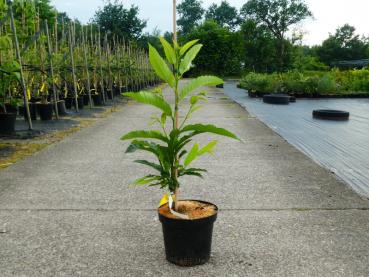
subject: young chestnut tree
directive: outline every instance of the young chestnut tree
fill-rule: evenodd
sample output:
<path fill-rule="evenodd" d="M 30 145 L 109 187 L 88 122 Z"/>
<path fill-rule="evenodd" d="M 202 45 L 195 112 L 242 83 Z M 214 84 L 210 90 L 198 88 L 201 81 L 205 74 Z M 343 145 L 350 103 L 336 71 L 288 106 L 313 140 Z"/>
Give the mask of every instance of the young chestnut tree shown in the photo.
<path fill-rule="evenodd" d="M 179 178 L 186 175 L 201 177 L 206 169 L 191 167 L 191 163 L 197 158 L 207 153 L 211 153 L 218 141 L 212 141 L 202 147 L 197 143 L 193 143 L 191 148 L 189 146 L 195 136 L 205 133 L 210 133 L 227 137 L 238 140 L 237 136 L 225 129 L 199 123 L 195 124 L 187 124 L 188 120 L 194 112 L 201 108 L 200 102 L 206 99 L 206 91 L 194 92 L 202 86 L 215 86 L 224 82 L 220 78 L 213 76 L 202 76 L 194 79 L 185 84 L 180 90 L 179 83 L 185 73 L 190 70 L 191 65 L 202 47 L 197 40 L 191 41 L 180 47 L 175 41 L 173 45 L 169 44 L 164 38 L 160 38 L 165 53 L 166 61 L 161 57 L 155 48 L 149 45 L 149 56 L 152 67 L 158 76 L 173 89 L 174 97 L 174 106 L 167 102 L 161 92 L 142 91 L 137 93 L 130 93 L 124 94 L 138 102 L 154 106 L 160 110 L 161 116 L 153 116 L 154 122 L 159 126 L 161 130 L 139 130 L 130 132 L 123 136 L 121 140 L 132 140 L 125 153 L 131 153 L 140 150 L 149 152 L 157 158 L 157 164 L 143 159 L 134 162 L 148 166 L 155 170 L 156 174 L 147 175 L 134 181 L 134 185 L 141 185 L 158 186 L 163 189 L 168 189 L 175 197 L 175 210 L 177 210 L 178 192 L 180 185 Z M 189 108 L 181 121 L 179 115 L 179 106 L 189 97 Z M 171 124 L 167 127 L 168 119 Z"/>

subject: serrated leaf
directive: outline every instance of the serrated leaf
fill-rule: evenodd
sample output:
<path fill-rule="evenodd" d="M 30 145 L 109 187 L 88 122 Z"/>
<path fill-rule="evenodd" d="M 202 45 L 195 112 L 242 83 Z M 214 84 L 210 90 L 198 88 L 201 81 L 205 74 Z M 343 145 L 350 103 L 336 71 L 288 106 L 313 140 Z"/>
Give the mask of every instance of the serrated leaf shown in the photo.
<path fill-rule="evenodd" d="M 129 97 L 137 101 L 138 102 L 154 106 L 162 110 L 166 115 L 171 116 L 172 116 L 172 111 L 171 107 L 168 102 L 166 102 L 163 98 L 159 96 L 154 93 L 150 92 L 140 91 L 142 92 L 134 93 L 125 93 L 124 95 Z"/>
<path fill-rule="evenodd" d="M 193 40 L 186 43 L 186 44 L 181 47 L 180 52 L 180 56 L 183 56 L 192 46 L 196 44 L 199 40 Z"/>
<path fill-rule="evenodd" d="M 150 63 L 152 67 L 156 73 L 161 79 L 167 83 L 173 88 L 175 83 L 175 79 L 173 74 L 169 68 L 167 64 L 154 47 L 149 44 L 149 57 Z"/>
<path fill-rule="evenodd" d="M 176 64 L 176 57 L 175 52 L 173 48 L 168 42 L 165 38 L 161 37 L 159 38 L 162 45 L 167 59 L 169 63 L 174 64 L 172 65 Z"/>
<path fill-rule="evenodd" d="M 179 98 L 181 102 L 188 94 L 201 87 L 206 86 L 215 86 L 223 83 L 225 82 L 221 79 L 215 76 L 202 76 L 192 80 L 184 86 L 179 95 Z"/>
<path fill-rule="evenodd" d="M 190 69 L 193 60 L 194 60 L 201 49 L 203 45 L 201 44 L 197 44 L 190 49 L 184 57 L 180 64 L 179 73 L 182 75 Z"/>

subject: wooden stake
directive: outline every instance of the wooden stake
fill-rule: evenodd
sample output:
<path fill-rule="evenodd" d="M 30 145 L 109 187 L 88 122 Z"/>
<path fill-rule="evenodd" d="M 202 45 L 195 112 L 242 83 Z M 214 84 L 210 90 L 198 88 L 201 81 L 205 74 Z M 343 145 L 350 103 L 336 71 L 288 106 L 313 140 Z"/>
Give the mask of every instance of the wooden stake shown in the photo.
<path fill-rule="evenodd" d="M 72 72 L 73 82 L 73 86 L 75 98 L 75 102 L 76 112 L 79 112 L 78 101 L 77 81 L 76 79 L 75 70 L 74 57 L 72 39 L 72 26 L 70 23 L 69 25 L 68 39 L 69 41 L 69 47 L 71 62 Z"/>
<path fill-rule="evenodd" d="M 84 55 L 84 59 L 85 69 L 87 81 L 87 86 L 89 101 L 89 107 L 92 108 L 92 103 L 91 88 L 90 77 L 88 63 L 87 54 L 86 43 L 83 30 L 83 25 L 82 27 L 82 44 Z"/>
<path fill-rule="evenodd" d="M 24 78 L 23 70 L 22 65 L 22 59 L 20 54 L 19 43 L 18 41 L 16 28 L 14 18 L 12 6 L 12 2 L 8 0 L 8 5 L 10 10 L 11 28 L 12 29 L 15 48 L 16 54 L 20 68 L 20 80 L 23 91 L 24 102 L 24 106 L 26 113 L 28 122 L 29 130 L 32 130 L 33 126 L 32 127 L 32 122 L 30 114 L 28 99 L 27 91 L 27 87 Z"/>
<path fill-rule="evenodd" d="M 100 82 L 101 90 L 103 98 L 103 102 L 105 105 L 106 101 L 106 98 L 104 84 L 104 77 L 102 65 L 102 60 L 103 62 L 102 56 L 101 41 L 101 37 L 100 28 L 99 26 L 98 33 L 98 46 L 99 62 L 99 66 L 101 79 Z"/>
<path fill-rule="evenodd" d="M 58 107 L 57 102 L 57 93 L 54 78 L 54 73 L 52 51 L 52 47 L 51 45 L 49 31 L 48 26 L 48 22 L 45 18 L 45 27 L 47 39 L 48 49 L 48 55 L 50 66 L 50 71 L 51 75 L 52 83 L 53 94 L 55 111 L 56 115 L 56 119 L 59 119 Z"/>
<path fill-rule="evenodd" d="M 173 0 L 173 41 L 175 45 L 177 42 L 177 31 L 176 12 L 177 12 L 176 5 L 176 0 Z M 178 206 L 179 192 L 178 188 L 176 188 L 174 194 L 175 194 L 174 207 L 175 205 L 174 210 L 177 211 L 178 211 Z M 175 128 L 178 129 L 179 127 L 179 117 L 177 105 L 179 103 L 175 103 L 176 107 L 175 112 Z M 177 180 L 178 176 L 178 171 L 176 168 L 175 173 L 175 177 Z"/>

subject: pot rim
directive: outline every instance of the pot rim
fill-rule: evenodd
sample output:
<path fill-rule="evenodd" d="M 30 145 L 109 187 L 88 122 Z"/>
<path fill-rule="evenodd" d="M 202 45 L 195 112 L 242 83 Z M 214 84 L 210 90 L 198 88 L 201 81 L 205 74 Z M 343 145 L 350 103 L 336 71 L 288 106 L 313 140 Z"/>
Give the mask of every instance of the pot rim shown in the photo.
<path fill-rule="evenodd" d="M 159 220 L 162 221 L 164 220 L 170 222 L 195 222 L 200 223 L 203 221 L 205 222 L 213 219 L 215 222 L 215 220 L 217 217 L 219 211 L 218 206 L 210 202 L 201 200 L 191 199 L 181 199 L 180 202 L 183 201 L 193 201 L 201 203 L 213 205 L 215 208 L 215 212 L 213 215 L 206 217 L 195 219 L 189 219 L 171 218 L 167 217 L 161 214 L 159 211 L 160 208 L 169 203 L 166 203 L 158 207 L 157 212 L 159 216 Z"/>

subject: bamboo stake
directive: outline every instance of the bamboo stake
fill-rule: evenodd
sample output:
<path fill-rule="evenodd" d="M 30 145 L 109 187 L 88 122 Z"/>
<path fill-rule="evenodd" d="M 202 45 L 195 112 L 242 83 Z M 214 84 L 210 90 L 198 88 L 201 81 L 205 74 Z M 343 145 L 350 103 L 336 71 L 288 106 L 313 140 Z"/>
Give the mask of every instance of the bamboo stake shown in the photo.
<path fill-rule="evenodd" d="M 55 12 L 54 30 L 55 46 L 55 53 L 59 52 L 58 51 L 58 20 L 57 22 L 58 18 L 58 14 L 59 13 Z"/>
<path fill-rule="evenodd" d="M 112 99 L 113 109 L 114 107 L 114 97 L 112 81 L 112 75 L 110 61 L 110 47 L 107 40 L 107 36 L 105 33 L 104 45 L 105 43 L 106 55 L 108 69 L 109 81 L 109 86 Z"/>
<path fill-rule="evenodd" d="M 75 102 L 76 112 L 79 112 L 78 101 L 77 83 L 75 72 L 74 55 L 73 51 L 72 38 L 72 26 L 70 23 L 69 25 L 68 39 L 69 41 L 69 47 L 71 62 L 72 69 L 73 85 L 74 92 L 75 98 Z"/>
<path fill-rule="evenodd" d="M 89 101 L 89 107 L 92 108 L 92 103 L 91 88 L 90 77 L 88 65 L 87 53 L 85 37 L 84 38 L 83 26 L 82 28 L 82 44 L 84 55 L 84 61 L 86 74 L 87 82 L 87 86 Z"/>
<path fill-rule="evenodd" d="M 173 40 L 174 44 L 177 44 L 177 31 L 176 12 L 177 12 L 176 5 L 176 0 L 173 0 Z M 175 99 L 176 103 L 175 104 L 175 128 L 178 129 L 179 127 L 179 117 L 178 108 L 177 99 Z M 179 192 L 178 188 L 176 188 L 174 193 L 175 195 L 174 204 L 175 208 L 174 206 L 175 211 L 178 211 L 178 206 Z M 177 180 L 178 176 L 178 171 L 176 168 L 175 173 L 175 177 Z M 175 90 L 175 94 L 177 93 Z M 176 97 L 174 98 L 177 98 L 177 94 Z M 176 88 L 175 88 L 176 90 L 178 89 Z"/>
<path fill-rule="evenodd" d="M 24 106 L 27 116 L 28 123 L 29 129 L 30 131 L 33 128 L 30 113 L 28 101 L 27 88 L 24 78 L 23 70 L 22 65 L 22 59 L 20 53 L 19 45 L 18 41 L 16 28 L 14 20 L 13 10 L 12 3 L 11 1 L 8 1 L 8 3 L 10 11 L 11 27 L 13 34 L 14 41 L 16 54 L 20 67 L 20 80 L 22 88 L 23 88 Z"/>
<path fill-rule="evenodd" d="M 103 98 L 103 102 L 105 105 L 106 101 L 106 98 L 104 84 L 104 78 L 102 64 L 102 58 L 101 41 L 101 37 L 100 28 L 99 26 L 98 33 L 98 48 L 99 62 L 99 66 L 101 78 L 100 82 L 101 90 Z"/>
<path fill-rule="evenodd" d="M 45 27 L 47 39 L 48 49 L 48 55 L 50 66 L 50 70 L 52 82 L 53 95 L 54 101 L 54 105 L 55 109 L 56 119 L 59 119 L 59 114 L 57 102 L 57 93 L 55 84 L 54 79 L 54 73 L 52 48 L 50 40 L 49 30 L 48 26 L 48 22 L 45 18 Z"/>

